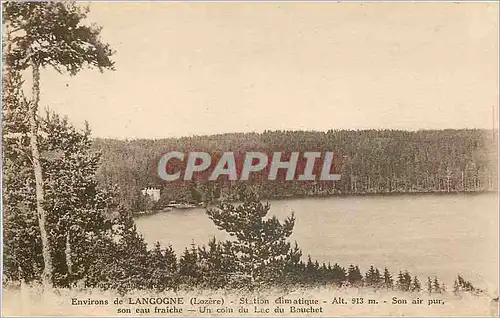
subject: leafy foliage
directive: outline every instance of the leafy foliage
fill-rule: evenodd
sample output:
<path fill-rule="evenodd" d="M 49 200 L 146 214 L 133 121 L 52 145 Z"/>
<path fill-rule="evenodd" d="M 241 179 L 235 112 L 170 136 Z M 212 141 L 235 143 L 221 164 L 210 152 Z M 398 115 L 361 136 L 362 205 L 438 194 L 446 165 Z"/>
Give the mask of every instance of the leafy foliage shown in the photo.
<path fill-rule="evenodd" d="M 30 2 L 8 1 L 3 4 L 3 15 L 5 23 L 9 24 L 9 31 L 13 34 L 10 38 L 12 48 L 6 58 L 6 62 L 19 70 L 23 70 L 29 67 L 33 62 L 42 67 L 51 66 L 60 72 L 65 71 L 72 75 L 78 73 L 85 65 L 98 67 L 101 71 L 106 68 L 113 69 L 113 62 L 109 59 L 113 52 L 109 46 L 101 41 L 99 36 L 101 28 L 94 25 L 85 25 L 81 22 L 86 19 L 88 8 L 83 8 L 73 2 Z"/>

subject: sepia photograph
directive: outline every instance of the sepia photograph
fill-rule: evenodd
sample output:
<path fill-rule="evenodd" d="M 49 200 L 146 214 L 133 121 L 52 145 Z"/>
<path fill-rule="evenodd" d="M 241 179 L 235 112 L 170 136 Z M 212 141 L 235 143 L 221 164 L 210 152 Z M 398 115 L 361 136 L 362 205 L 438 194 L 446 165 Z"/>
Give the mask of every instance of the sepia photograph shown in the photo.
<path fill-rule="evenodd" d="M 397 316 L 418 317 L 499 317 L 499 203 L 498 199 L 499 1 L 310 1 L 2 1 L 2 110 L 1 114 L 2 268 L 1 316 L 200 317 L 366 317 Z"/>

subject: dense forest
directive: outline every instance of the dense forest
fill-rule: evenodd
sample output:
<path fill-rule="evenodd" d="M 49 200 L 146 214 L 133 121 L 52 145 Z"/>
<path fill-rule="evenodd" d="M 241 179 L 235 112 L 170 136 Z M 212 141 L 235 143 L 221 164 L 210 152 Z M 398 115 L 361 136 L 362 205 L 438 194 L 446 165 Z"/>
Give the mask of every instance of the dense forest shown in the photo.
<path fill-rule="evenodd" d="M 394 130 L 330 130 L 326 132 L 308 131 L 266 131 L 262 133 L 240 133 L 151 140 L 131 140 L 95 139 L 93 147 L 102 153 L 102 163 L 98 174 L 101 184 L 118 187 L 122 204 L 134 210 L 160 208 L 171 201 L 199 203 L 212 201 L 223 193 L 232 194 L 241 185 L 241 181 L 227 182 L 204 182 L 200 181 L 167 183 L 157 176 L 157 166 L 160 156 L 169 151 L 200 151 L 204 152 L 229 151 L 244 153 L 249 151 L 270 152 L 315 151 L 322 152 L 331 151 L 335 153 L 334 168 L 341 176 L 341 180 L 333 182 L 290 181 L 279 182 L 262 179 L 249 181 L 262 197 L 268 199 L 295 196 L 404 193 L 439 192 L 479 192 L 496 190 L 497 169 L 496 164 L 496 138 L 492 130 L 466 129 L 455 129 L 410 131 Z M 161 200 L 154 205 L 142 197 L 140 190 L 146 187 L 154 187 L 161 190 Z"/>
<path fill-rule="evenodd" d="M 495 188 L 496 173 L 491 162 L 494 158 L 493 138 L 485 131 L 475 130 L 410 132 L 396 131 L 266 132 L 262 134 L 232 134 L 174 139 L 124 141 L 92 139 L 89 126 L 80 131 L 65 118 L 52 111 L 39 115 L 40 70 L 48 66 L 75 76 L 84 66 L 113 70 L 112 51 L 99 37 L 100 28 L 80 24 L 87 19 L 88 10 L 70 2 L 6 2 L 3 7 L 8 39 L 5 49 L 2 98 L 3 284 L 42 284 L 43 289 L 84 287 L 116 290 L 121 293 L 133 290 L 174 290 L 195 288 L 216 289 L 224 288 L 254 290 L 277 285 L 287 289 L 299 286 L 330 285 L 395 289 L 408 292 L 423 289 L 420 279 L 403 270 L 395 278 L 388 270 L 371 267 L 363 274 L 358 266 L 350 265 L 347 269 L 337 264 L 322 264 L 309 258 L 304 262 L 299 244 L 288 241 L 296 224 L 293 214 L 283 221 L 267 216 L 271 205 L 262 203 L 262 195 L 273 197 L 304 194 L 344 193 L 348 194 L 423 191 L 484 191 Z M 335 151 L 343 179 L 339 182 L 323 184 L 254 182 L 253 186 L 225 184 L 162 184 L 156 175 L 157 159 L 164 153 L 171 150 L 184 151 Z M 182 255 L 176 255 L 171 246 L 163 247 L 157 244 L 150 250 L 136 227 L 132 213 L 150 204 L 139 191 L 148 185 L 163 189 L 159 205 L 169 199 L 212 203 L 214 198 L 221 197 L 218 203 L 205 211 L 219 230 L 227 232 L 234 239 L 223 241 L 210 240 L 207 245 L 186 247 Z M 484 293 L 459 275 L 453 287 L 453 292 Z M 447 288 L 436 278 L 427 277 L 428 293 L 444 293 Z M 33 79 L 30 98 L 22 89 L 26 71 L 30 71 Z"/>

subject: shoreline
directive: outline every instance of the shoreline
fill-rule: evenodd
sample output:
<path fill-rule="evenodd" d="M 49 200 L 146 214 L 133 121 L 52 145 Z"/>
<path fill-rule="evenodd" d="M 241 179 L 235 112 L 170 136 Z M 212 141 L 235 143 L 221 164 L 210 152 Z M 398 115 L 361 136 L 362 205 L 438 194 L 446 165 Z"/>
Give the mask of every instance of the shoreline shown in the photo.
<path fill-rule="evenodd" d="M 343 193 L 322 194 L 310 195 L 302 195 L 280 196 L 269 198 L 263 198 L 262 201 L 267 202 L 288 200 L 311 199 L 324 199 L 337 197 L 341 198 L 354 197 L 371 197 L 378 196 L 382 197 L 393 196 L 423 196 L 427 195 L 440 196 L 444 196 L 461 195 L 472 196 L 498 194 L 497 190 L 486 191 L 481 191 L 425 191 L 403 192 L 387 192 Z M 183 208 L 166 208 L 159 210 L 155 210 L 147 212 L 145 211 L 133 212 L 134 217 L 148 216 L 160 213 L 168 213 L 174 211 L 190 210 L 199 209 L 204 209 L 217 206 L 217 204 L 210 204 Z"/>

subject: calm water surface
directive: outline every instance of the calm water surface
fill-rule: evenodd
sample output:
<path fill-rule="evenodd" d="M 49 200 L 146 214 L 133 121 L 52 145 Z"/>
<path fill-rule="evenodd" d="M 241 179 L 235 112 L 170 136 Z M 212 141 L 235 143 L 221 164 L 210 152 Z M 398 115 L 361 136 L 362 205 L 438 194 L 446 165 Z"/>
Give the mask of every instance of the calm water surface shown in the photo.
<path fill-rule="evenodd" d="M 308 254 L 321 262 L 337 262 L 346 267 L 351 263 L 359 265 L 363 272 L 372 264 L 380 268 L 387 266 L 391 272 L 406 270 L 422 279 L 437 275 L 450 287 L 456 274 L 460 273 L 475 283 L 492 291 L 497 290 L 498 272 L 498 213 L 497 196 L 490 194 L 475 195 L 417 195 L 313 198 L 271 201 L 271 213 L 282 219 L 294 212 L 296 217 L 296 223 L 291 240 L 296 240 L 303 251 L 305 259 Z M 150 245 L 157 241 L 165 245 L 171 244 L 179 254 L 193 242 L 198 245 L 204 244 L 213 236 L 219 239 L 228 239 L 228 235 L 216 228 L 202 209 L 178 210 L 136 218 L 138 228 Z"/>

